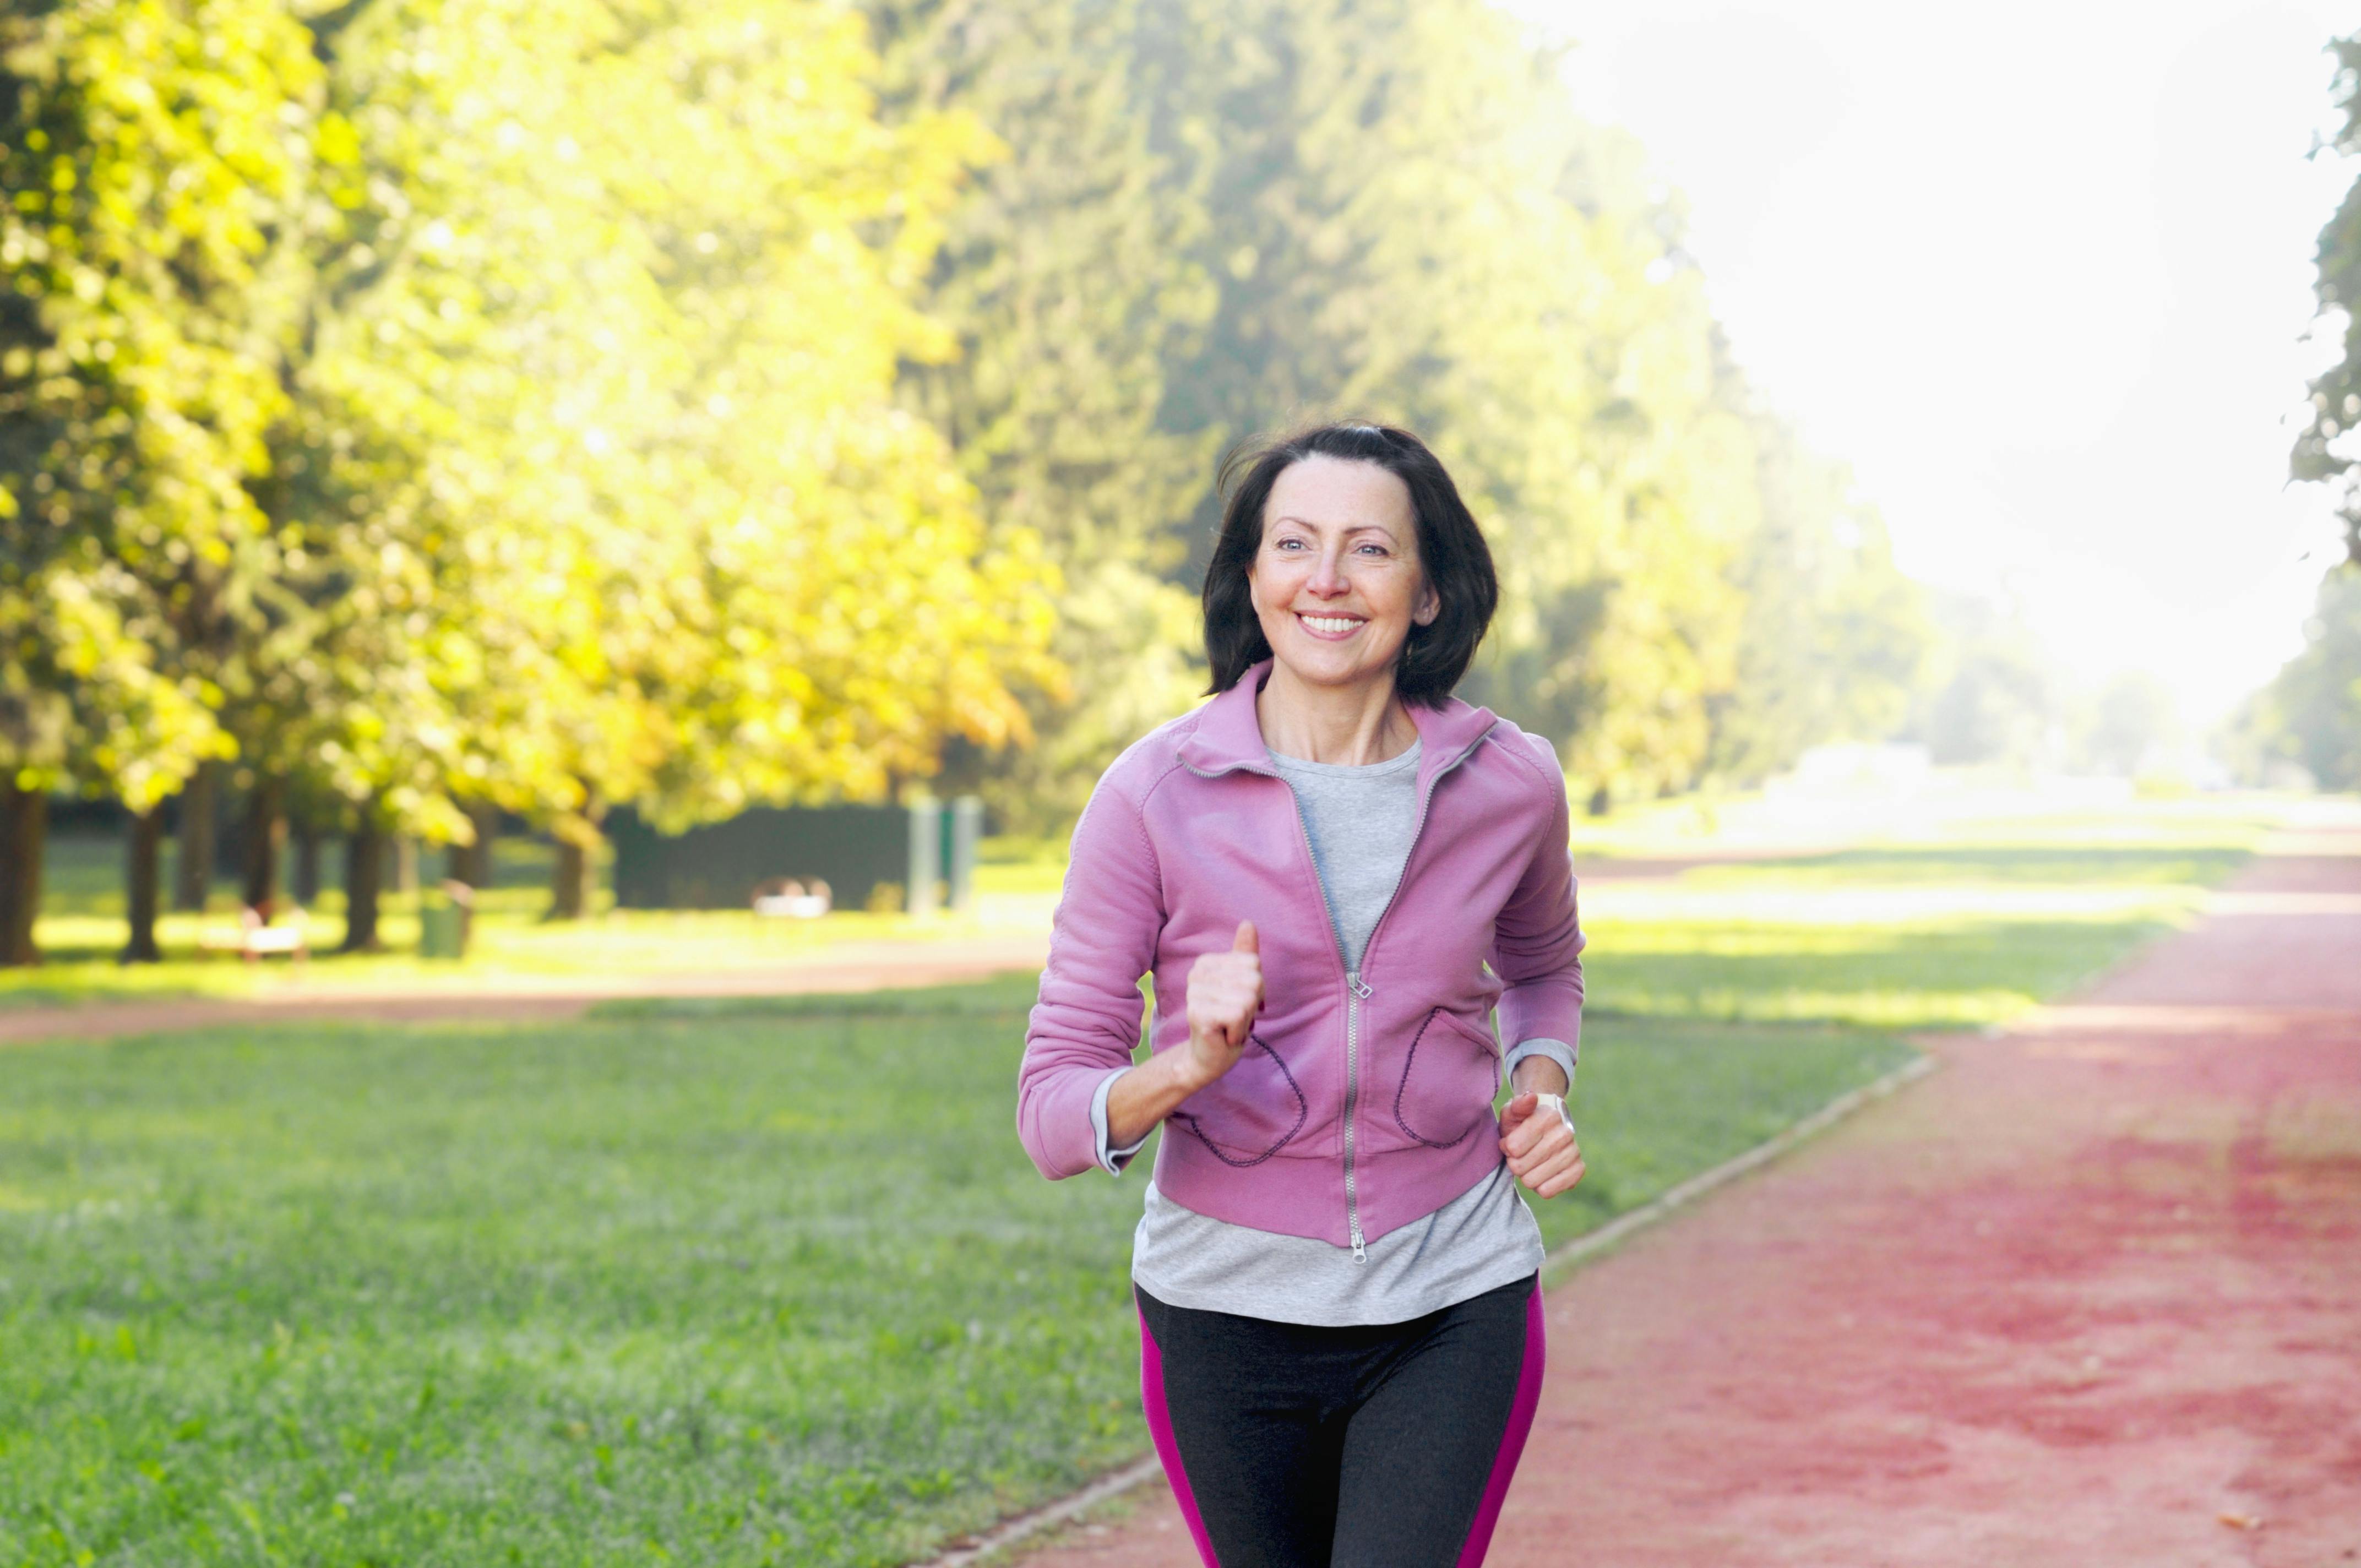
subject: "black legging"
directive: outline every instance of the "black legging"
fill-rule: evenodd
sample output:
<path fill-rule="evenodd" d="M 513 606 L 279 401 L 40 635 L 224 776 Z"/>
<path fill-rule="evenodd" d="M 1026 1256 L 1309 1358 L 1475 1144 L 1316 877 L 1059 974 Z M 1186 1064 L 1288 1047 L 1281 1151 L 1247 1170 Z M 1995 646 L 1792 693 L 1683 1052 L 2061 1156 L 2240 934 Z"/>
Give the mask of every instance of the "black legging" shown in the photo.
<path fill-rule="evenodd" d="M 1402 1324 L 1316 1328 L 1165 1304 L 1135 1286 L 1142 1323 L 1142 1395 L 1158 1451 L 1204 1563 L 1213 1568 L 1472 1568 L 1480 1563 L 1535 1411 L 1545 1354 L 1537 1275 Z"/>

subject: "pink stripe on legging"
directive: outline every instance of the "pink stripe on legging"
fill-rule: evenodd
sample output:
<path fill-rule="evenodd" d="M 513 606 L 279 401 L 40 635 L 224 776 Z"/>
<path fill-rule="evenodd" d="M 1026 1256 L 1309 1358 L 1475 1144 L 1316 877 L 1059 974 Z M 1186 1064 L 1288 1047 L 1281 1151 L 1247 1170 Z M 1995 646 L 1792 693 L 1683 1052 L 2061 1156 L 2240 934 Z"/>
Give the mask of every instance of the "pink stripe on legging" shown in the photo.
<path fill-rule="evenodd" d="M 1471 1530 L 1454 1568 L 1480 1568 L 1536 1413 L 1546 1358 L 1545 1327 L 1542 1293 L 1537 1281 L 1528 1301 L 1525 1344 L 1518 1387 L 1502 1440 Z"/>
<path fill-rule="evenodd" d="M 1155 1448 L 1201 1558 L 1206 1568 L 1220 1568 L 1184 1469 L 1170 1418 L 1165 1393 L 1160 1351 L 1142 1314 L 1140 1321 L 1141 1352 L 1141 1383 L 1143 1401 Z"/>

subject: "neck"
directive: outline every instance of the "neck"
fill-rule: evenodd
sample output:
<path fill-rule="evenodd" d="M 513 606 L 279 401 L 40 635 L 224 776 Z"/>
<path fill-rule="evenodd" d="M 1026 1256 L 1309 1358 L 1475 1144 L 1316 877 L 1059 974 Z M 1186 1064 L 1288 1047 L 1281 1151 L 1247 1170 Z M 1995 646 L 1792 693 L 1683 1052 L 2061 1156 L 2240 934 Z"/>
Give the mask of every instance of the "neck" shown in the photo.
<path fill-rule="evenodd" d="M 1317 685 L 1305 682 L 1277 662 L 1257 698 L 1257 721 L 1267 747 L 1280 755 L 1329 764 L 1365 765 L 1397 757 L 1418 739 L 1416 727 L 1396 693 L 1390 668 L 1371 681 L 1345 686 Z"/>

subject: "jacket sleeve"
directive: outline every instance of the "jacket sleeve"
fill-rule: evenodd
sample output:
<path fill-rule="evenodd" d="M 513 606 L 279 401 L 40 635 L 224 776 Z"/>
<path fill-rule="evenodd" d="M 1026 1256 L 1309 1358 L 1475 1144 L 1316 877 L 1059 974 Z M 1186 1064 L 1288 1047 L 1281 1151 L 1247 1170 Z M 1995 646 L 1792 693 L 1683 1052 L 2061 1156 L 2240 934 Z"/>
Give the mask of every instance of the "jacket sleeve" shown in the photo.
<path fill-rule="evenodd" d="M 1562 775 L 1558 775 L 1554 758 L 1547 771 L 1556 781 L 1551 821 L 1514 892 L 1497 917 L 1491 963 L 1506 986 L 1498 1003 L 1503 1043 L 1510 1049 L 1529 1039 L 1561 1041 L 1578 1053 L 1581 1010 L 1585 992 L 1580 954 L 1586 942 L 1579 926 L 1570 850 L 1570 816 Z"/>
<path fill-rule="evenodd" d="M 1110 1072 L 1128 1067 L 1138 1041 L 1143 1007 L 1138 981 L 1150 968 L 1165 916 L 1160 875 L 1137 806 L 1105 778 L 1102 778 L 1074 830 L 1063 891 L 1055 916 L 1049 959 L 1031 1014 L 1019 1074 L 1016 1119 L 1020 1141 L 1044 1176 L 1054 1180 L 1089 1170 L 1099 1164 L 1092 1108 L 1094 1095 Z"/>

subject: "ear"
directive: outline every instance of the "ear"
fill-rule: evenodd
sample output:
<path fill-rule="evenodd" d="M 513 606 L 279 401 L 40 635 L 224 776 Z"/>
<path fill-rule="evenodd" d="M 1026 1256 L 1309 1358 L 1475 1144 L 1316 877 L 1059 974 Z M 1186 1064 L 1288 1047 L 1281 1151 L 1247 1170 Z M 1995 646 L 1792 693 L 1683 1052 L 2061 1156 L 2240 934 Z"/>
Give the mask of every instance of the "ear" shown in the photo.
<path fill-rule="evenodd" d="M 1415 625 L 1425 626 L 1432 625 L 1440 614 L 1440 595 L 1431 582 L 1422 583 L 1418 602 L 1411 618 Z"/>

